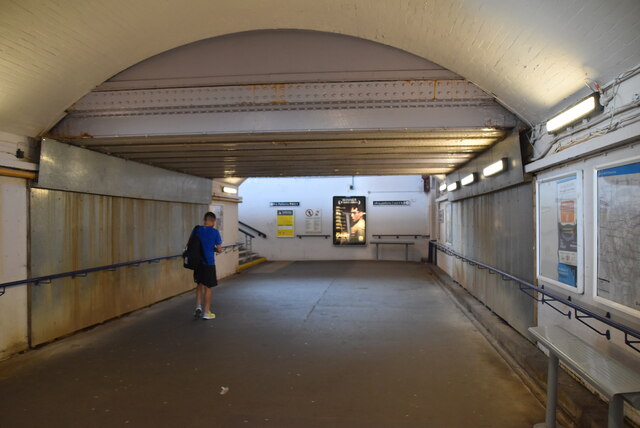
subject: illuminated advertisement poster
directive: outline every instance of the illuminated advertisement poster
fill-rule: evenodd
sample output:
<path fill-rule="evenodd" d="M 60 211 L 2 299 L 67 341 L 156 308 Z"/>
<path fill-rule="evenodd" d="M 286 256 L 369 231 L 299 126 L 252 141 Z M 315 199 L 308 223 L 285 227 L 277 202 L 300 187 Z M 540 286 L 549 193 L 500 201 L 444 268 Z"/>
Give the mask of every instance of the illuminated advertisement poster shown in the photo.
<path fill-rule="evenodd" d="M 294 210 L 277 210 L 277 237 L 282 238 L 294 238 Z"/>
<path fill-rule="evenodd" d="M 597 284 L 596 295 L 614 306 L 620 305 L 620 310 L 630 308 L 635 311 L 640 311 L 640 288 L 637 283 L 640 276 L 640 163 L 636 162 L 598 170 L 597 175 Z"/>
<path fill-rule="evenodd" d="M 576 177 L 572 176 L 557 181 L 558 220 L 558 281 L 576 288 L 577 284 L 577 218 L 576 208 L 577 204 L 577 198 Z"/>
<path fill-rule="evenodd" d="M 361 246 L 366 245 L 366 198 L 361 196 L 354 197 L 338 196 L 334 196 L 333 199 L 333 237 L 334 245 L 345 246 Z"/>

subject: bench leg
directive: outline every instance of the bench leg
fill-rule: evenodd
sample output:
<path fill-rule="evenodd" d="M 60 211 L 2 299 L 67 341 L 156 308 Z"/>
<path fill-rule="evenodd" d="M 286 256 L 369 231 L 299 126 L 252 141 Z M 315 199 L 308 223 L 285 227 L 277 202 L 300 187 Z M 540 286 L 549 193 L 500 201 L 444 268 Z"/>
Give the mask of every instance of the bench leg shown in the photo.
<path fill-rule="evenodd" d="M 405 244 L 405 260 L 408 261 L 408 251 L 409 245 L 407 244 Z"/>
<path fill-rule="evenodd" d="M 533 427 L 556 428 L 556 417 L 557 395 L 558 371 L 559 361 L 557 356 L 550 352 L 549 355 L 548 374 L 547 381 L 547 397 L 545 423 L 543 424 L 537 424 Z"/>
<path fill-rule="evenodd" d="M 624 425 L 624 401 L 621 395 L 614 395 L 610 400 L 609 404 L 608 415 L 608 428 L 622 428 Z"/>
<path fill-rule="evenodd" d="M 376 260 L 379 260 L 379 244 L 376 244 Z"/>

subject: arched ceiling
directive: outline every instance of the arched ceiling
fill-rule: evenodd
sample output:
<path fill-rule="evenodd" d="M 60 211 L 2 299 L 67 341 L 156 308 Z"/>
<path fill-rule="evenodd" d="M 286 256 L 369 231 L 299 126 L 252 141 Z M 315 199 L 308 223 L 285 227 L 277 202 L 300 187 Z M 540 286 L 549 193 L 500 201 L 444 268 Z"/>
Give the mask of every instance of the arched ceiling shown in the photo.
<path fill-rule="evenodd" d="M 161 88 L 291 83 L 440 79 L 461 79 L 456 74 L 423 58 L 389 46 L 363 39 L 332 33 L 296 30 L 259 30 L 226 35 L 198 41 L 159 54 L 143 61 L 119 73 L 98 87 L 95 91 Z"/>
<path fill-rule="evenodd" d="M 401 49 L 432 61 L 473 82 L 496 97 L 520 117 L 530 122 L 540 122 L 586 90 L 584 78 L 605 82 L 640 62 L 640 3 L 636 0 L 571 0 L 539 2 L 528 0 L 401 0 L 397 1 L 361 0 L 249 0 L 234 2 L 223 0 L 164 1 L 136 0 L 43 2 L 38 0 L 1 0 L 0 8 L 0 131 L 32 136 L 45 132 L 59 120 L 69 106 L 107 79 L 132 65 L 161 52 L 192 42 L 220 35 L 259 29 L 305 29 L 349 35 L 378 42 Z"/>
<path fill-rule="evenodd" d="M 114 76 L 71 106 L 67 115 L 46 135 L 57 140 L 132 160 L 203 177 L 264 176 L 443 174 L 449 172 L 505 137 L 520 122 L 489 95 L 454 73 L 424 59 L 393 47 L 354 37 L 323 32 L 294 30 L 258 30 L 206 39 L 167 51 L 139 63 Z"/>

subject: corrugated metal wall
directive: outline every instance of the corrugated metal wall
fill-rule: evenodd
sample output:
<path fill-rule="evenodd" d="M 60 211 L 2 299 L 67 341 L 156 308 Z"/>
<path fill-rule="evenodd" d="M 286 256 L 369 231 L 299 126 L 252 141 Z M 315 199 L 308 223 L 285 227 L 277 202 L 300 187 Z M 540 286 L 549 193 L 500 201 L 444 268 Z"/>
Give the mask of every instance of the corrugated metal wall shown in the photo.
<path fill-rule="evenodd" d="M 208 209 L 207 205 L 157 201 L 85 194 L 53 190 L 31 189 L 31 252 L 30 256 L 32 277 L 147 258 L 181 253 L 191 229 Z M 181 258 L 90 274 L 86 277 L 58 279 L 51 283 L 31 286 L 31 345 L 36 345 L 148 305 L 188 290 L 193 286 L 191 272 L 183 268 Z"/>
<path fill-rule="evenodd" d="M 533 282 L 534 272 L 533 187 L 531 183 L 525 183 L 520 185 L 488 194 L 452 203 L 452 216 L 453 248 L 464 255 L 500 269 L 522 279 Z M 502 281 L 499 276 L 488 274 L 486 270 L 482 270 L 440 253 L 439 258 L 439 265 L 444 269 L 459 283 L 522 334 L 527 335 L 526 328 L 535 324 L 535 301 L 521 292 L 515 283 Z"/>

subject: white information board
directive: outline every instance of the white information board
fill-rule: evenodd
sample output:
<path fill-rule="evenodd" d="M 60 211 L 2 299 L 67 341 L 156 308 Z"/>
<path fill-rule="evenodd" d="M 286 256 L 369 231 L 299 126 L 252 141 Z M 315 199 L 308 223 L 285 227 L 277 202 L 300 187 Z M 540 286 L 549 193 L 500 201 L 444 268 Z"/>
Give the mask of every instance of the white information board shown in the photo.
<path fill-rule="evenodd" d="M 322 218 L 320 209 L 305 209 L 305 233 L 311 234 L 316 233 L 322 233 Z"/>
<path fill-rule="evenodd" d="M 581 175 L 576 173 L 541 180 L 537 184 L 537 249 L 538 253 L 537 274 L 539 281 L 580 293 L 583 291 L 582 235 L 583 231 L 581 205 L 582 184 Z"/>
<path fill-rule="evenodd" d="M 640 162 L 621 164 L 596 169 L 596 214 L 596 246 L 597 268 L 595 298 L 625 311 L 640 314 Z"/>
<path fill-rule="evenodd" d="M 224 214 L 223 208 L 225 208 L 221 205 L 210 205 L 210 209 L 216 216 L 216 224 L 215 228 L 220 232 L 221 236 L 223 236 Z"/>

